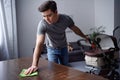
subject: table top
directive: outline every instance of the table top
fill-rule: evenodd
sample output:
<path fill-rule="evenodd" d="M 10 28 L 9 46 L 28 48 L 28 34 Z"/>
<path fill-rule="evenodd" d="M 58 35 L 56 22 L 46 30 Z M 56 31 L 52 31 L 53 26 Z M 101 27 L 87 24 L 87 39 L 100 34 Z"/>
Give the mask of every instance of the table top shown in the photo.
<path fill-rule="evenodd" d="M 33 58 L 19 58 L 21 59 L 16 59 L 4 61 L 0 61 L 0 80 L 108 80 L 104 78 L 96 75 L 87 73 L 73 69 L 73 68 L 61 65 L 51 62 L 48 61 L 41 58 L 40 57 L 39 64 L 39 75 L 37 76 L 31 77 L 27 77 L 23 78 L 19 77 L 19 75 L 22 69 L 24 68 L 24 69 L 29 67 L 31 65 L 32 59 Z"/>

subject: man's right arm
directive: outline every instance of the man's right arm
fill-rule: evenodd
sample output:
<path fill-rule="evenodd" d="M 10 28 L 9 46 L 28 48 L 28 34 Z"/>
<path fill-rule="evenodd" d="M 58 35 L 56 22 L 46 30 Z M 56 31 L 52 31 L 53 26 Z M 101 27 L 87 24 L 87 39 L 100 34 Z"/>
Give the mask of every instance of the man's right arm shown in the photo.
<path fill-rule="evenodd" d="M 33 57 L 32 66 L 28 68 L 26 72 L 24 73 L 26 74 L 30 74 L 38 69 L 38 65 L 39 57 L 40 57 L 43 46 L 45 38 L 45 35 L 37 35 L 36 43 L 34 52 Z"/>
<path fill-rule="evenodd" d="M 38 63 L 39 59 L 43 46 L 45 38 L 45 35 L 37 35 L 36 45 L 35 48 L 33 56 L 33 59 L 32 66 L 38 66 Z"/>

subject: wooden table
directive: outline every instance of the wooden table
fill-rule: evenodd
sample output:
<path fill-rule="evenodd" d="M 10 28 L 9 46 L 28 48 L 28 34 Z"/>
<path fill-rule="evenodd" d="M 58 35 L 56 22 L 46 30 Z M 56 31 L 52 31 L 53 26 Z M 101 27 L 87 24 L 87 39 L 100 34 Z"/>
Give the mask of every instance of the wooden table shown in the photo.
<path fill-rule="evenodd" d="M 108 80 L 104 78 L 96 75 L 86 73 L 76 70 L 75 70 L 70 67 L 68 67 L 61 65 L 50 62 L 48 62 L 48 61 L 41 58 L 40 57 L 39 66 L 39 75 L 37 76 L 31 77 L 27 77 L 23 78 L 19 77 L 19 74 L 23 68 L 27 68 L 31 65 L 32 59 L 33 58 L 22 58 L 20 59 L 16 59 L 4 61 L 0 61 L 0 80 Z"/>

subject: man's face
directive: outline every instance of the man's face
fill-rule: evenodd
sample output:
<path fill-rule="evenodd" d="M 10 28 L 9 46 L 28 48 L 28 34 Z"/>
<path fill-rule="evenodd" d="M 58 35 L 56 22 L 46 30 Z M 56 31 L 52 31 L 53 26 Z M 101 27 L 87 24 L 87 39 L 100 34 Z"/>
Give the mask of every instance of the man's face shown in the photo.
<path fill-rule="evenodd" d="M 57 16 L 57 10 L 56 12 L 52 12 L 49 8 L 49 10 L 42 12 L 43 19 L 49 24 L 55 23 L 56 22 L 58 17 L 57 18 L 58 14 Z"/>

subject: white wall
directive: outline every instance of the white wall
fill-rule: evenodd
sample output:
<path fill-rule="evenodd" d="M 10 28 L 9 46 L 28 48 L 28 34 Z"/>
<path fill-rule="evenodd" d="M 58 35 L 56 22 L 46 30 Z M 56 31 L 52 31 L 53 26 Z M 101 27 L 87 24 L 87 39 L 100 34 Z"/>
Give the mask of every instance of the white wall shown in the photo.
<path fill-rule="evenodd" d="M 105 27 L 105 33 L 108 34 L 112 35 L 113 34 L 114 24 L 114 0 L 95 0 L 95 25 L 96 27 L 103 26 Z"/>

